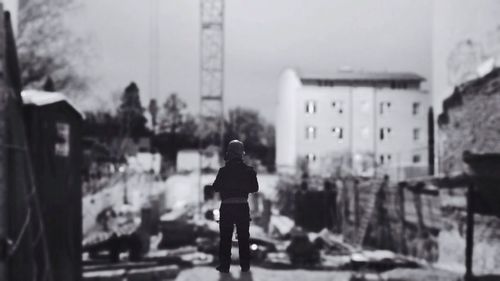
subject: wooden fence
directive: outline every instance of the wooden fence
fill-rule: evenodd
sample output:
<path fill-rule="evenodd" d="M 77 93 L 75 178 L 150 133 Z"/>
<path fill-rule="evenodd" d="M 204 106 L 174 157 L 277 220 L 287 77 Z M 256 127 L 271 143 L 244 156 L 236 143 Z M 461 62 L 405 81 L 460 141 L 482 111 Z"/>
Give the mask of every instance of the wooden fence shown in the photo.
<path fill-rule="evenodd" d="M 438 255 L 437 237 L 440 229 L 440 208 L 439 193 L 435 190 L 431 190 L 422 185 L 410 185 L 405 183 L 391 184 L 387 181 L 374 180 L 364 181 L 358 179 L 346 180 L 339 190 L 338 203 L 341 224 L 340 228 L 346 241 L 360 247 L 365 247 L 389 250 L 427 260 L 431 262 L 437 261 Z"/>

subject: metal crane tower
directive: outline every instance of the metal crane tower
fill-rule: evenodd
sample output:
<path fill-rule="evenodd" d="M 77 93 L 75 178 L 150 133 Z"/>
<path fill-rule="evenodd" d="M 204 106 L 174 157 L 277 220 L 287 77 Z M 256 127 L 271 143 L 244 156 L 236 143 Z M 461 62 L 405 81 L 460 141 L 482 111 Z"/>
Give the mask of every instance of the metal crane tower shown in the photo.
<path fill-rule="evenodd" d="M 218 140 L 212 140 L 212 144 L 218 145 L 221 150 L 223 146 L 224 114 L 223 92 L 224 84 L 224 0 L 200 0 L 201 35 L 200 42 L 200 116 L 202 125 L 206 132 L 218 132 Z"/>
<path fill-rule="evenodd" d="M 198 215 L 201 216 L 202 200 L 202 171 L 206 166 L 204 159 L 205 152 L 204 148 L 206 144 L 218 145 L 219 149 L 219 155 L 222 155 L 224 130 L 224 104 L 223 99 L 224 77 L 224 0 L 200 0 L 200 17 L 201 21 L 200 44 L 200 120 L 203 131 L 208 135 L 201 136 L 199 148 L 199 164 Z M 213 139 L 213 132 L 217 132 L 217 138 Z M 203 139 L 209 140 L 209 142 L 204 144 Z"/>

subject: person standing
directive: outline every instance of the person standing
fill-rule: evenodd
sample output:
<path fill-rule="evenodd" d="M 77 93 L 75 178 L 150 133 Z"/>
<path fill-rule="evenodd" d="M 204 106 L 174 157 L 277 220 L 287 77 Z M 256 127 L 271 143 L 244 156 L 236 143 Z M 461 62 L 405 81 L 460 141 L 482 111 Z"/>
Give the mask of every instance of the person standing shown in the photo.
<path fill-rule="evenodd" d="M 219 223 L 220 235 L 219 256 L 220 264 L 216 269 L 221 272 L 228 273 L 230 266 L 233 229 L 235 225 L 238 239 L 240 266 L 243 272 L 248 272 L 250 268 L 249 231 L 250 215 L 248 201 L 248 194 L 258 192 L 259 187 L 255 170 L 251 167 L 245 164 L 243 160 L 244 152 L 244 144 L 238 140 L 233 140 L 229 142 L 224 159 L 226 162 L 224 167 L 220 168 L 212 187 L 214 192 L 219 192 L 221 200 L 220 211 L 220 219 Z"/>

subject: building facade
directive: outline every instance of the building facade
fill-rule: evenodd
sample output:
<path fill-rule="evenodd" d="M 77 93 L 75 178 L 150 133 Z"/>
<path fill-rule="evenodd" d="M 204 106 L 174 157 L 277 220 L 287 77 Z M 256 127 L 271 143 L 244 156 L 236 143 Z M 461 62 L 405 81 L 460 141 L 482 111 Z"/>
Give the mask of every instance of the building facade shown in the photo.
<path fill-rule="evenodd" d="M 323 76 L 300 76 L 292 69 L 284 71 L 280 79 L 276 124 L 276 163 L 279 172 L 296 172 L 300 165 L 305 165 L 311 173 L 329 175 L 337 169 L 343 170 L 347 173 L 368 176 L 381 176 L 387 174 L 397 179 L 426 174 L 428 164 L 428 114 L 430 107 L 430 95 L 419 87 L 424 78 L 412 73 L 393 73 L 339 72 L 325 78 L 317 78 Z"/>
<path fill-rule="evenodd" d="M 433 107 L 437 116 L 442 113 L 444 109 L 442 105 L 445 100 L 453 94 L 456 88 L 467 82 L 482 77 L 481 68 L 489 64 L 500 65 L 500 7 L 500 1 L 494 0 L 442 0 L 433 2 L 432 55 L 432 81 Z M 441 130 L 436 130 L 436 157 L 435 161 L 437 174 L 448 173 L 449 167 L 442 167 L 439 165 L 447 161 L 440 158 L 445 157 L 447 147 L 440 146 L 445 140 L 446 136 L 442 134 Z"/>

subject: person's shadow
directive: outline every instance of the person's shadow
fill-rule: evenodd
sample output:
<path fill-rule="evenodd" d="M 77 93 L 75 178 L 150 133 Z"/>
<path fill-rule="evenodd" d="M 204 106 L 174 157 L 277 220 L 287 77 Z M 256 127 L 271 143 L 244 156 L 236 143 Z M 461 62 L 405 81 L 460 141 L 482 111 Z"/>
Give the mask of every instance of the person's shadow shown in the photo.
<path fill-rule="evenodd" d="M 219 276 L 219 281 L 253 281 L 252 272 L 241 272 L 239 276 L 240 277 L 236 277 L 231 274 L 232 273 L 220 273 Z"/>

